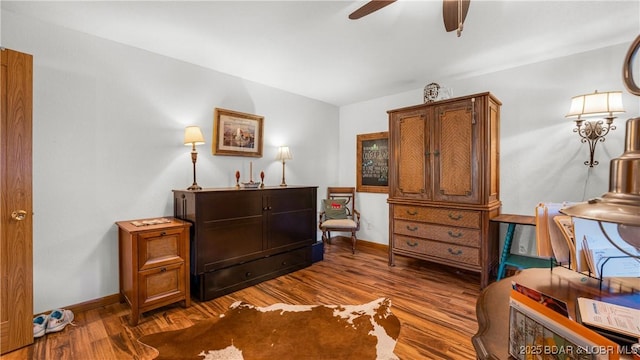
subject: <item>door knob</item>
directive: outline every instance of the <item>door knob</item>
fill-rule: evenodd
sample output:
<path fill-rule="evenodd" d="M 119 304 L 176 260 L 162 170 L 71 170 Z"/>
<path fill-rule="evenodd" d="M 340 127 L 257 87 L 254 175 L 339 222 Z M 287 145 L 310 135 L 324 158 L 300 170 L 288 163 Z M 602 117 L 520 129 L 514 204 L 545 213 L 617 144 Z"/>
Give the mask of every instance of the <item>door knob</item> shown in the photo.
<path fill-rule="evenodd" d="M 21 221 L 25 219 L 27 214 L 28 213 L 24 210 L 14 210 L 11 214 L 11 218 L 17 221 Z"/>

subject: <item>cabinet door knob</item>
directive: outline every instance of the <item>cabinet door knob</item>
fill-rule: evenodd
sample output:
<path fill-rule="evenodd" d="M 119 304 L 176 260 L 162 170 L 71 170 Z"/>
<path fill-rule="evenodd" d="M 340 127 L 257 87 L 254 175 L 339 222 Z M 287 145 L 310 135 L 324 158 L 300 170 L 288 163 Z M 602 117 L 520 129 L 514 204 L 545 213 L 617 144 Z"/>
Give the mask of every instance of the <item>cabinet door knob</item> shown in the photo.
<path fill-rule="evenodd" d="M 166 267 L 162 267 L 160 270 L 161 273 L 167 272 L 165 271 L 167 270 Z"/>
<path fill-rule="evenodd" d="M 161 236 L 165 236 L 167 233 L 164 231 L 160 233 Z"/>

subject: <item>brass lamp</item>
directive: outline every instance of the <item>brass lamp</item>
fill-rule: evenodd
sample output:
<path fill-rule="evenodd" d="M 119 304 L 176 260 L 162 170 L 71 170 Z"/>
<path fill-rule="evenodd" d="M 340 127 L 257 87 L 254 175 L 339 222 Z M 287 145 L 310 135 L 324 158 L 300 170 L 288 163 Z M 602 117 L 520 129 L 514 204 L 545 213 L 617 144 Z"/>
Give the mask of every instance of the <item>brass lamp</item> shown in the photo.
<path fill-rule="evenodd" d="M 185 128 L 184 139 L 184 144 L 188 146 L 191 145 L 192 147 L 191 156 L 193 167 L 193 184 L 186 190 L 201 190 L 202 188 L 197 184 L 196 179 L 196 166 L 197 156 L 196 145 L 201 145 L 205 143 L 204 138 L 200 129 L 198 126 L 189 126 Z"/>
<path fill-rule="evenodd" d="M 287 160 L 291 160 L 292 156 L 288 146 L 282 146 L 278 148 L 278 152 L 276 158 L 276 160 L 278 160 L 282 161 L 282 181 L 280 185 L 281 186 L 287 186 L 285 179 L 285 161 Z"/>
<path fill-rule="evenodd" d="M 590 161 L 585 161 L 585 165 L 592 167 L 600 162 L 594 160 L 595 147 L 597 143 L 605 141 L 605 137 L 610 130 L 614 130 L 617 128 L 612 124 L 616 114 L 624 112 L 622 101 L 622 91 L 598 92 L 596 89 L 595 93 L 576 96 L 572 98 L 570 109 L 566 117 L 570 118 L 575 117 L 576 127 L 573 131 L 578 133 L 581 138 L 581 142 L 589 144 L 590 156 Z M 584 120 L 593 117 L 604 117 L 605 121 L 598 119 Z"/>

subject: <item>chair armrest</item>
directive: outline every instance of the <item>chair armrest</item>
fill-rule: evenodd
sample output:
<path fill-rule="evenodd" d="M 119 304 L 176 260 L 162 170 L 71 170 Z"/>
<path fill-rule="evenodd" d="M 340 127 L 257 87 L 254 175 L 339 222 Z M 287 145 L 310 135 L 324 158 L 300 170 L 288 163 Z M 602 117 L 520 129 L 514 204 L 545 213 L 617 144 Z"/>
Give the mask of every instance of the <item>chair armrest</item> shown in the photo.
<path fill-rule="evenodd" d="M 353 215 L 353 220 L 358 224 L 360 224 L 360 215 L 359 211 L 358 211 L 355 209 L 353 209 L 354 217 Z"/>

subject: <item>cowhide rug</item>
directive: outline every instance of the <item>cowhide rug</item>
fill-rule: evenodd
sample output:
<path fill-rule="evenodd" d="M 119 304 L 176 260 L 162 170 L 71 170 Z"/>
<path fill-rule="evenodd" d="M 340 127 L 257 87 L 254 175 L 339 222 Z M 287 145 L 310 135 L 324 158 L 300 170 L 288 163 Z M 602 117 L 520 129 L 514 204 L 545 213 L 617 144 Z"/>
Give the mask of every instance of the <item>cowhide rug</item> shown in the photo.
<path fill-rule="evenodd" d="M 156 349 L 159 353 L 156 359 L 276 359 L 280 360 L 291 359 L 399 359 L 393 352 L 400 330 L 400 321 L 390 312 L 391 303 L 390 299 L 381 298 L 362 305 L 296 305 L 276 304 L 266 307 L 258 307 L 240 302 L 234 303 L 227 312 L 216 319 L 204 320 L 186 329 L 152 334 L 141 337 L 138 341 Z"/>

